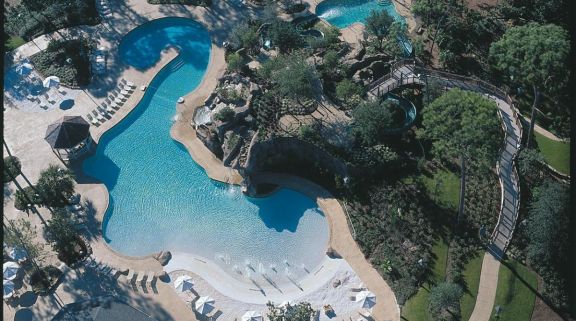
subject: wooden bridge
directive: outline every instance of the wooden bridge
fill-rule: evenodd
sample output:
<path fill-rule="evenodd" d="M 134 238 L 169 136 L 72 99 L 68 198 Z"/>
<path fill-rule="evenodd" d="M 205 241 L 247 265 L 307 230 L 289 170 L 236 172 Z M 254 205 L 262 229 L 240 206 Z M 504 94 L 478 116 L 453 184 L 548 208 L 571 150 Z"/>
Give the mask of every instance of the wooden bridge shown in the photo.
<path fill-rule="evenodd" d="M 500 150 L 500 156 L 497 162 L 496 167 L 501 187 L 501 200 L 499 218 L 491 237 L 491 245 L 488 250 L 498 258 L 502 258 L 512 238 L 518 216 L 520 201 L 520 192 L 519 181 L 516 169 L 516 158 L 519 152 L 522 134 L 522 128 L 518 113 L 510 97 L 502 90 L 481 80 L 416 66 L 414 60 L 401 60 L 391 66 L 390 73 L 375 81 L 369 87 L 368 96 L 374 98 L 379 97 L 399 87 L 411 84 L 425 85 L 432 78 L 446 88 L 458 88 L 477 92 L 488 97 L 497 103 L 505 137 L 503 145 Z"/>

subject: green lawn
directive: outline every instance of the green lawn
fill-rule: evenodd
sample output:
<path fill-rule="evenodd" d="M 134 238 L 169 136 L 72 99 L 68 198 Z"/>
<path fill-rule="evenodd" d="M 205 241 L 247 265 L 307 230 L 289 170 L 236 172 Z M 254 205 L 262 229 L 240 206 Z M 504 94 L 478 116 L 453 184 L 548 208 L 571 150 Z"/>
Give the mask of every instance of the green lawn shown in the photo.
<path fill-rule="evenodd" d="M 430 177 L 424 175 L 420 176 L 429 194 L 434 201 L 442 205 L 455 209 L 458 208 L 460 183 L 460 178 L 455 174 L 446 170 L 439 170 Z"/>
<path fill-rule="evenodd" d="M 566 142 L 560 142 L 552 140 L 534 131 L 536 141 L 539 149 L 547 163 L 554 168 L 560 172 L 566 174 L 570 174 L 570 144 Z"/>
<path fill-rule="evenodd" d="M 8 40 L 7 44 L 6 45 L 6 51 L 11 51 L 22 45 L 26 43 L 26 41 L 20 37 L 16 36 L 11 36 Z"/>
<path fill-rule="evenodd" d="M 499 319 L 492 315 L 491 321 L 501 320 L 512 321 L 530 321 L 535 301 L 535 294 L 524 282 L 534 289 L 538 288 L 536 274 L 521 264 L 515 261 L 507 261 L 508 264 L 517 272 L 518 276 L 509 268 L 503 264 L 500 266 L 497 292 L 494 307 L 500 306 L 501 308 Z"/>
<path fill-rule="evenodd" d="M 424 284 L 415 295 L 412 296 L 405 304 L 402 310 L 402 320 L 415 321 L 429 321 L 428 312 L 428 300 L 431 284 Z M 448 245 L 444 239 L 440 238 L 433 246 L 432 249 L 434 260 L 432 268 L 433 275 L 432 279 L 435 284 L 441 282 L 445 279 L 448 250 Z"/>
<path fill-rule="evenodd" d="M 467 286 L 467 290 L 463 297 L 461 301 L 461 312 L 462 320 L 469 320 L 475 305 L 479 284 L 482 265 L 484 255 L 484 251 L 478 251 L 477 255 L 466 264 L 464 268 L 463 275 L 465 281 Z"/>

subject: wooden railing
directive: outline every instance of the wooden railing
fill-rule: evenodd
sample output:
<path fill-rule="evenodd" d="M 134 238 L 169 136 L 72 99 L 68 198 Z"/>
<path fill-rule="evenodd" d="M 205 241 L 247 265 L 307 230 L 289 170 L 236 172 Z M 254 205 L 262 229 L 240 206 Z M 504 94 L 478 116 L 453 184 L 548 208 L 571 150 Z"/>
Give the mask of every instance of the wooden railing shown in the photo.
<path fill-rule="evenodd" d="M 510 106 L 512 113 L 512 118 L 518 129 L 519 133 L 515 150 L 511 160 L 511 174 L 510 181 L 516 189 L 517 194 L 515 199 L 512 228 L 509 236 L 506 236 L 504 247 L 500 250 L 505 251 L 515 230 L 516 222 L 518 216 L 520 203 L 520 188 L 518 175 L 516 167 L 518 153 L 521 147 L 521 143 L 523 135 L 523 130 L 518 111 L 511 98 L 506 92 L 495 86 L 480 79 L 455 74 L 421 67 L 416 65 L 414 60 L 410 59 L 404 59 L 392 64 L 388 74 L 373 82 L 369 87 L 369 92 L 378 96 L 382 94 L 406 84 L 415 83 L 417 78 L 419 83 L 423 83 L 420 78 L 423 75 L 439 78 L 450 81 L 455 81 L 460 82 L 467 86 L 457 86 L 455 83 L 455 87 L 467 87 L 470 89 L 499 98 L 505 102 Z M 505 186 L 503 180 L 500 169 L 500 158 L 497 162 L 496 167 L 502 191 L 500 210 L 497 224 L 491 236 L 493 243 L 498 235 L 499 228 L 503 222 L 503 218 L 505 195 L 504 190 Z M 413 75 L 406 75 L 406 82 L 403 77 L 398 81 L 392 83 L 382 90 L 380 85 L 394 77 L 394 71 L 404 66 L 411 66 L 414 73 Z M 499 156 L 506 150 L 507 138 L 509 134 L 503 120 L 503 118 L 499 113 L 504 129 L 505 135 L 504 144 L 499 151 Z"/>

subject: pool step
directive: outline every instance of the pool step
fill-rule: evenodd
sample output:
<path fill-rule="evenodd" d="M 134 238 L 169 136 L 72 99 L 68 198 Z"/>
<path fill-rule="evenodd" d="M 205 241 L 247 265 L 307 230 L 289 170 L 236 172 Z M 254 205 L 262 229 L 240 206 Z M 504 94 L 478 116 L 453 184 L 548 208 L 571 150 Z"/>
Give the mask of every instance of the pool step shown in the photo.
<path fill-rule="evenodd" d="M 172 61 L 172 65 L 170 67 L 170 71 L 173 72 L 177 70 L 185 64 L 185 62 L 181 55 L 179 55 Z"/>

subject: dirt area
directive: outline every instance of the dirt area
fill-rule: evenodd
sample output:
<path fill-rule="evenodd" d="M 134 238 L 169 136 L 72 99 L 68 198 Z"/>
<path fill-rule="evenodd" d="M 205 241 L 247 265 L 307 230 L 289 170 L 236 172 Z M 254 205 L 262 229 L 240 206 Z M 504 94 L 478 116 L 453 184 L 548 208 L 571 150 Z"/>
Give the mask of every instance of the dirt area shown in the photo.
<path fill-rule="evenodd" d="M 482 9 L 486 7 L 494 6 L 500 1 L 498 0 L 466 0 L 467 6 L 472 9 Z"/>
<path fill-rule="evenodd" d="M 543 320 L 552 321 L 563 321 L 563 318 L 561 317 L 537 296 L 535 302 L 534 309 L 532 315 L 531 321 L 539 321 Z M 540 291 L 544 286 L 542 278 L 538 275 L 538 290 Z"/>

